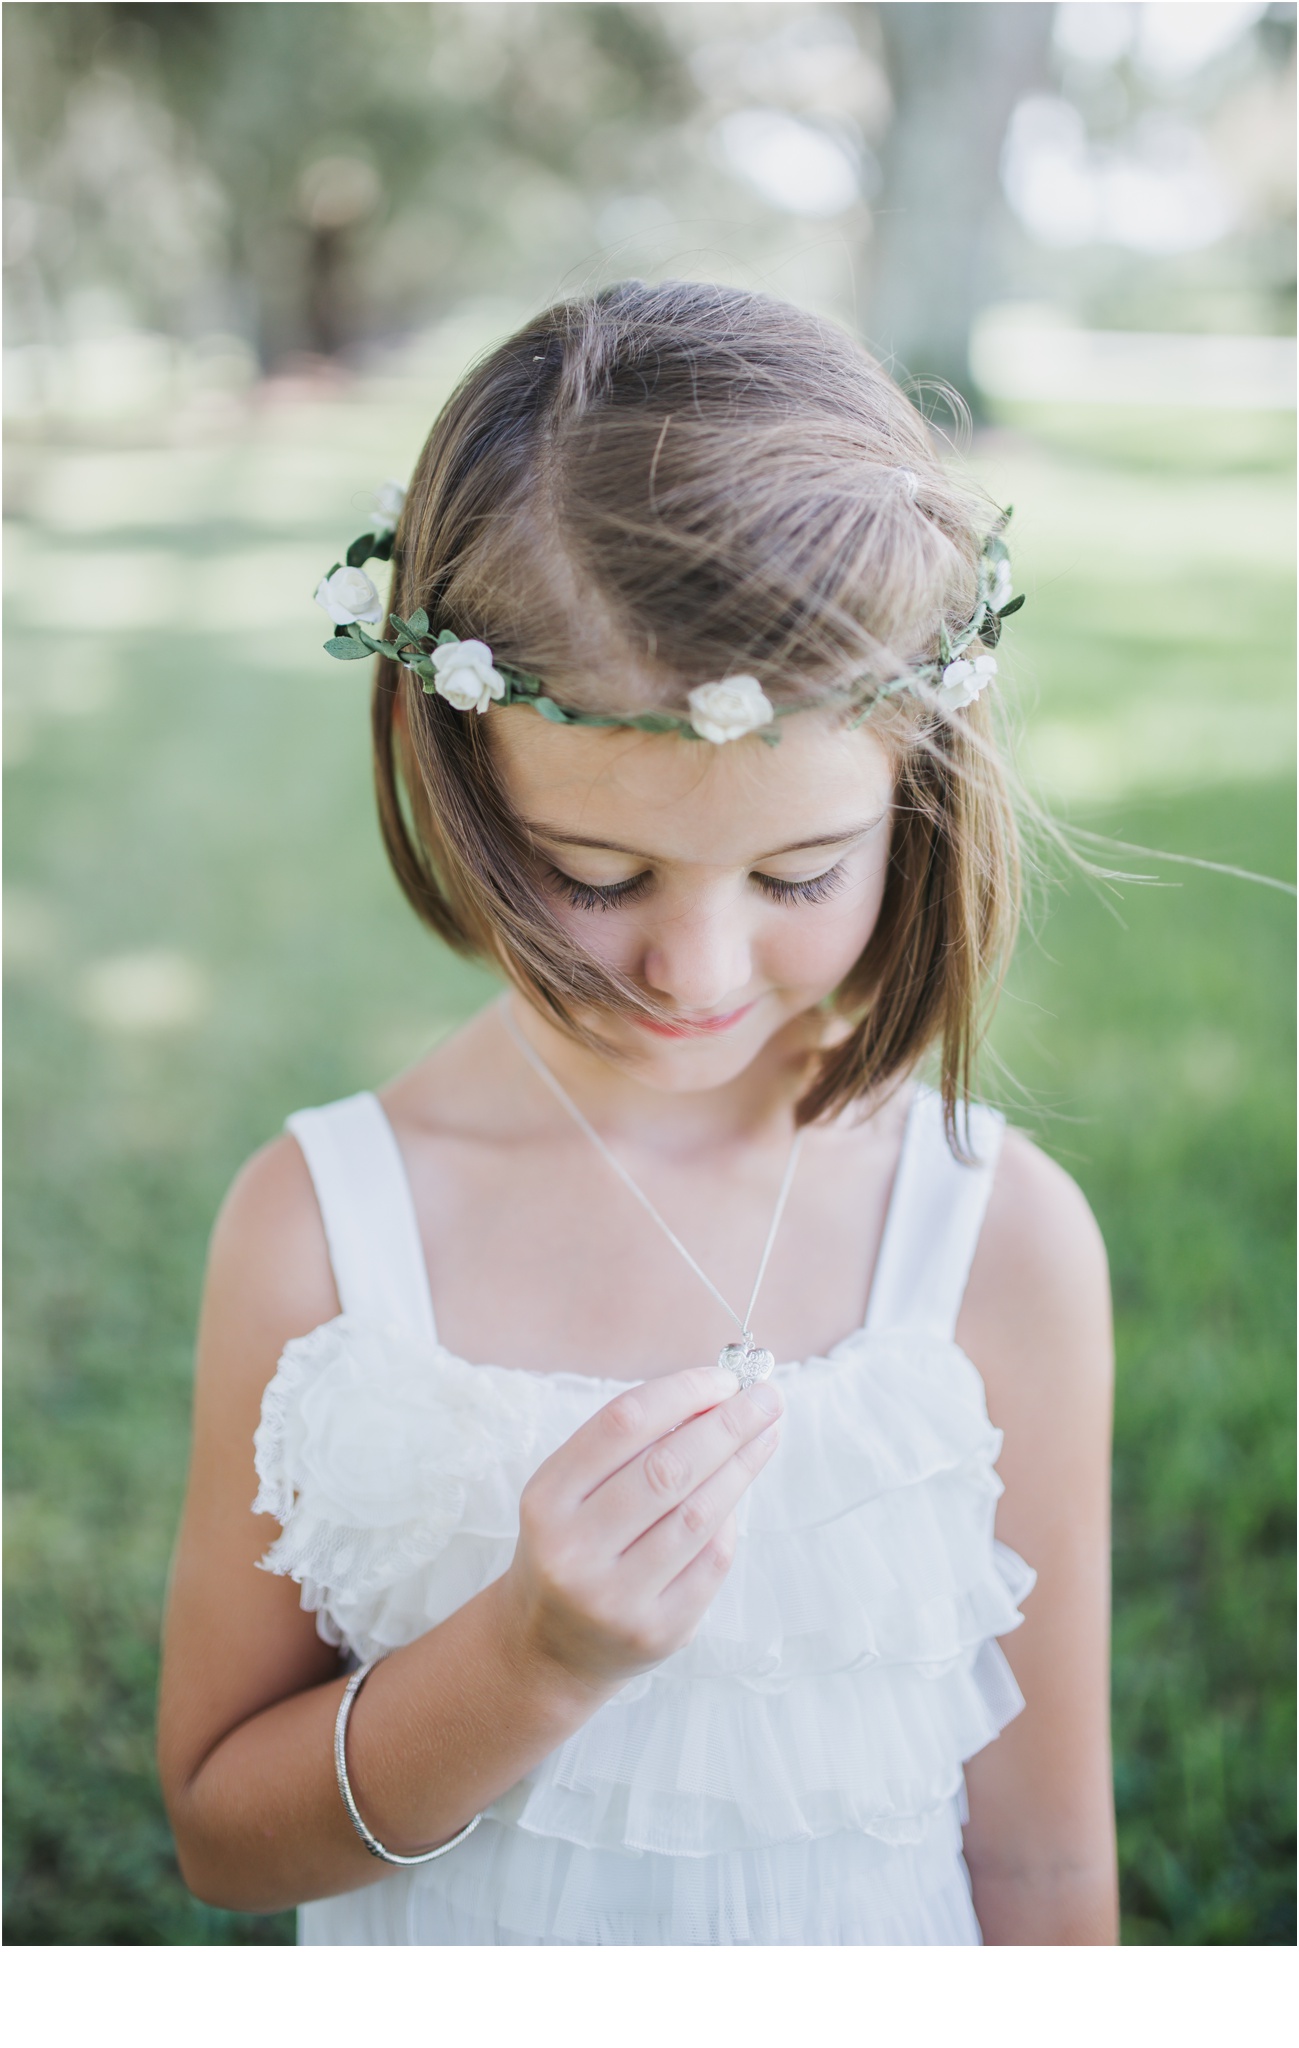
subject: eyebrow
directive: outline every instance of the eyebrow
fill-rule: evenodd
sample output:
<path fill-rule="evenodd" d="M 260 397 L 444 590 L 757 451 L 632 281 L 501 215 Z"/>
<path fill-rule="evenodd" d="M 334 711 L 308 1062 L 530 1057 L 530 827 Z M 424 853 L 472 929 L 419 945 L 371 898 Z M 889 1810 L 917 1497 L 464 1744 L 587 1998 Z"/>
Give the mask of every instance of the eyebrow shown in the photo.
<path fill-rule="evenodd" d="M 619 843 L 571 833 L 541 824 L 533 824 L 530 828 L 534 835 L 557 844 L 614 852 L 636 859 L 653 860 L 660 857 Z M 862 836 L 882 821 L 883 812 L 879 817 L 851 826 L 840 832 L 819 835 L 754 856 L 757 861 L 776 859 L 788 854 L 842 844 Z"/>

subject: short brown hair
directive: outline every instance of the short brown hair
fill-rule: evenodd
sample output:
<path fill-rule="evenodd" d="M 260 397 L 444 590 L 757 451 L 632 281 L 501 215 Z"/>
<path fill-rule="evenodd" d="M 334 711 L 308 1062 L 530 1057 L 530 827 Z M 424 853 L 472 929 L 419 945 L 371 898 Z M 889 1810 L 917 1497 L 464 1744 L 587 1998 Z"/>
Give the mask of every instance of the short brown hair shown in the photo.
<path fill-rule="evenodd" d="M 882 683 L 937 655 L 941 627 L 957 632 L 974 613 L 978 554 L 996 509 L 947 470 L 924 419 L 887 373 L 842 331 L 767 296 L 693 283 L 631 283 L 551 307 L 471 369 L 438 417 L 417 465 L 394 546 L 393 606 L 402 617 L 423 606 L 433 629 L 486 640 L 500 662 L 543 676 L 550 695 L 577 708 L 611 710 L 610 676 L 635 703 L 681 703 L 692 685 L 738 671 L 755 675 L 776 704 L 835 702 L 866 673 Z M 873 726 L 895 759 L 896 795 L 889 872 L 878 926 L 835 1001 L 852 1029 L 821 1056 L 798 1108 L 803 1122 L 826 1116 L 905 1074 L 937 1043 L 949 1129 L 969 1093 L 985 993 L 1006 955 L 1018 916 L 1018 874 L 1014 817 L 983 705 L 949 718 L 902 694 L 879 707 Z M 486 720 L 461 714 L 389 663 L 378 662 L 373 703 L 376 779 L 384 843 L 403 889 L 421 917 L 454 948 L 495 963 L 562 1026 L 593 1044 L 576 1010 L 656 1010 L 577 945 L 552 912 L 534 876 L 531 844 L 496 775 Z"/>

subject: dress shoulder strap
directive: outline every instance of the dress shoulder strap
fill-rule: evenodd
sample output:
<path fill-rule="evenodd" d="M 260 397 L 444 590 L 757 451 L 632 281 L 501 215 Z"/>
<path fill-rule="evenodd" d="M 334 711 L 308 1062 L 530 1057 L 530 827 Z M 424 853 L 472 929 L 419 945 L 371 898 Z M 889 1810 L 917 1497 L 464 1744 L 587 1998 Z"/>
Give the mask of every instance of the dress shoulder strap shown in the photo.
<path fill-rule="evenodd" d="M 301 1149 L 310 1172 L 321 1213 L 338 1294 L 344 1314 L 380 1324 L 398 1325 L 420 1340 L 437 1341 L 424 1254 L 405 1167 L 392 1128 L 376 1096 L 366 1091 L 325 1106 L 303 1110 L 287 1117 L 286 1125 Z"/>
<path fill-rule="evenodd" d="M 952 1339 L 989 1198 L 1004 1129 L 1001 1113 L 973 1104 L 960 1129 L 973 1163 L 965 1164 L 953 1155 L 945 1134 L 941 1096 L 927 1088 L 918 1089 L 909 1113 L 870 1297 L 865 1327 L 869 1333 L 906 1332 Z"/>

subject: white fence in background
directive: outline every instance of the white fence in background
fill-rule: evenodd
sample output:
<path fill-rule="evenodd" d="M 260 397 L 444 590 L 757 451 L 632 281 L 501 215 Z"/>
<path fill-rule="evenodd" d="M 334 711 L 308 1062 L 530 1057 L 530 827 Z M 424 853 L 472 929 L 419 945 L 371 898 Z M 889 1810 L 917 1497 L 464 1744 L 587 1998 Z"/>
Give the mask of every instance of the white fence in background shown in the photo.
<path fill-rule="evenodd" d="M 1276 336 L 1088 330 L 1072 326 L 1050 308 L 1001 306 L 988 309 L 976 321 L 970 344 L 970 370 L 976 384 L 990 398 L 1030 403 L 1271 410 L 1296 408 L 1296 344 L 1293 338 Z"/>

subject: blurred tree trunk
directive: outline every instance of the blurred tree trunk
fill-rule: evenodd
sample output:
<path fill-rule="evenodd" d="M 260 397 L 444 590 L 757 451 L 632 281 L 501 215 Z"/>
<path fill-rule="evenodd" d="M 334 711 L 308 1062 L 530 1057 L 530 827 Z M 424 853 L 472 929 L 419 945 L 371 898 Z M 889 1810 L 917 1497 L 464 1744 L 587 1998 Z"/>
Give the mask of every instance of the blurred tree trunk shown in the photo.
<path fill-rule="evenodd" d="M 912 376 L 945 379 L 974 402 L 968 370 L 968 341 L 973 316 L 999 289 L 999 244 L 1006 222 L 999 182 L 999 157 L 1011 110 L 1022 95 L 1049 83 L 1048 51 L 1054 6 L 1029 0 L 1014 5 L 973 0 L 973 4 L 886 4 L 875 7 L 896 109 L 881 152 L 883 191 L 876 211 L 866 329 L 874 346 Z"/>

